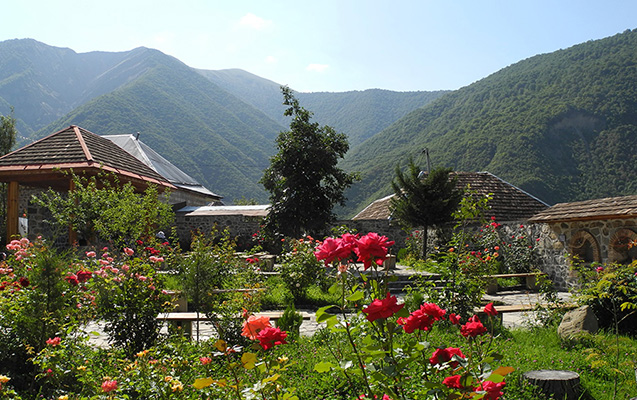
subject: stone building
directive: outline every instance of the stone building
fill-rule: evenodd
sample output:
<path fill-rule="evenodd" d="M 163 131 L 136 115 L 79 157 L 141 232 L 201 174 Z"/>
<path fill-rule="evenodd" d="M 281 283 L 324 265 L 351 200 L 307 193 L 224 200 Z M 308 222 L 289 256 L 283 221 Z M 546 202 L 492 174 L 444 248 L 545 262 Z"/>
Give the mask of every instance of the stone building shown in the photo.
<path fill-rule="evenodd" d="M 32 196 L 50 188 L 63 193 L 73 189 L 73 183 L 69 172 L 89 177 L 104 172 L 113 173 L 121 183 L 130 182 L 140 193 L 150 185 L 156 185 L 160 191 L 169 190 L 171 194 L 170 201 L 175 209 L 191 204 L 220 204 L 221 198 L 196 182 L 142 143 L 130 138 L 126 140 L 110 140 L 77 126 L 70 126 L 8 154 L 0 158 L 0 182 L 8 182 L 8 193 L 6 235 L 1 238 L 6 241 L 15 236 L 51 235 L 50 225 L 46 223 L 46 212 L 31 201 Z M 68 242 L 74 242 L 79 239 L 74 232 L 69 232 Z M 135 155 L 123 148 L 128 147 Z"/>
<path fill-rule="evenodd" d="M 549 207 L 546 203 L 488 172 L 452 172 L 451 175 L 457 178 L 456 183 L 456 189 L 461 190 L 468 188 L 480 196 L 492 195 L 489 204 L 489 217 L 495 217 L 498 222 L 503 225 L 519 226 L 521 222 L 525 223 L 531 216 Z M 374 226 L 376 231 L 396 241 L 396 247 L 404 247 L 407 235 L 392 218 L 390 206 L 393 195 L 389 195 L 372 203 L 352 218 L 352 222 L 365 226 Z M 429 248 L 435 244 L 436 237 L 434 229 L 430 227 L 431 231 L 428 236 L 431 241 Z"/>
<path fill-rule="evenodd" d="M 559 287 L 564 289 L 577 284 L 577 277 L 570 267 L 573 259 L 586 264 L 599 263 L 629 263 L 637 259 L 637 246 L 631 246 L 631 242 L 637 244 L 637 195 L 597 199 L 577 202 L 557 204 L 531 217 L 529 221 L 533 223 L 532 227 L 538 239 L 537 251 L 542 264 L 541 268 Z"/>

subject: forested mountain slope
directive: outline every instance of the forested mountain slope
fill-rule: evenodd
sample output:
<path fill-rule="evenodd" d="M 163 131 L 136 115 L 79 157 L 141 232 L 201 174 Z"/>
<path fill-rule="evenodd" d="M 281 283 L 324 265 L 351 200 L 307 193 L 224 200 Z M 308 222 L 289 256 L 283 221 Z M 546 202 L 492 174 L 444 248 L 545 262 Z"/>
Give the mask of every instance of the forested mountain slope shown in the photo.
<path fill-rule="evenodd" d="M 107 86 L 101 77 L 128 57 L 134 57 L 137 51 L 114 53 L 98 52 L 79 54 L 69 49 L 50 46 L 31 39 L 17 39 L 0 42 L 0 113 L 7 114 L 10 107 L 14 107 L 19 129 L 23 136 L 29 136 L 34 132 L 70 111 L 95 96 L 106 93 L 124 82 L 112 82 Z"/>
<path fill-rule="evenodd" d="M 322 125 L 328 125 L 347 135 L 352 149 L 410 112 L 427 104 L 449 91 L 423 91 L 399 92 L 377 89 L 369 89 L 364 91 L 295 93 L 301 105 L 313 113 L 313 120 Z M 289 126 L 290 120 L 283 115 L 285 108 L 282 104 L 281 85 L 239 69 L 214 70 L 199 70 L 197 71 L 221 87 L 262 111 L 283 126 Z"/>
<path fill-rule="evenodd" d="M 98 134 L 140 133 L 143 141 L 187 173 L 218 194 L 223 195 L 228 203 L 243 196 L 265 201 L 267 197 L 262 187 L 257 183 L 274 150 L 274 141 L 277 134 L 283 128 L 259 111 L 218 87 L 181 62 L 158 51 L 146 49 L 147 54 L 135 64 L 138 70 L 128 84 L 124 85 L 109 93 L 97 97 L 38 132 L 36 136 L 43 136 L 72 124 L 81 126 Z"/>
<path fill-rule="evenodd" d="M 428 148 L 433 164 L 461 171 L 476 171 L 487 170 L 549 203 L 631 194 L 637 193 L 637 56 L 637 29 L 596 41 L 591 41 L 549 54 L 535 56 L 512 65 L 473 84 L 446 95 L 426 106 L 411 113 L 349 153 L 344 165 L 349 170 L 362 171 L 364 179 L 349 191 L 350 213 L 363 207 L 370 201 L 390 193 L 395 166 L 411 156 L 426 165 L 420 154 L 423 148 Z"/>

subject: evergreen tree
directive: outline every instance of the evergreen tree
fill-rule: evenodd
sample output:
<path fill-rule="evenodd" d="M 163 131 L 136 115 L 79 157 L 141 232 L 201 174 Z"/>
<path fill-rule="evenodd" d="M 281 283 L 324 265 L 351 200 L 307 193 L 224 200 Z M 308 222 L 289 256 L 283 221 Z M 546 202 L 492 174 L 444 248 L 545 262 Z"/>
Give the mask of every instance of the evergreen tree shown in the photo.
<path fill-rule="evenodd" d="M 320 127 L 318 123 L 310 121 L 312 113 L 300 106 L 291 89 L 283 85 L 281 89 L 284 97 L 284 105 L 288 106 L 284 114 L 292 117 L 289 131 L 280 132 L 276 141 L 278 153 L 270 159 L 270 166 L 266 169 L 260 182 L 270 194 L 271 207 L 266 222 L 266 230 L 272 234 L 298 237 L 303 234 L 320 234 L 330 222 L 334 220 L 333 207 L 337 204 L 343 204 L 345 200 L 343 192 L 355 181 L 357 175 L 348 173 L 337 167 L 338 160 L 343 158 L 349 148 L 347 137 L 328 126 Z"/>
<path fill-rule="evenodd" d="M 430 173 L 422 175 L 419 168 L 410 157 L 408 164 L 408 173 L 403 173 L 399 166 L 396 166 L 396 177 L 392 184 L 395 195 L 391 200 L 391 215 L 407 230 L 422 227 L 423 237 L 421 256 L 425 259 L 427 252 L 427 230 L 431 226 L 451 221 L 453 212 L 457 209 L 463 194 L 456 189 L 456 177 L 450 178 L 451 169 L 441 168 L 435 168 Z"/>

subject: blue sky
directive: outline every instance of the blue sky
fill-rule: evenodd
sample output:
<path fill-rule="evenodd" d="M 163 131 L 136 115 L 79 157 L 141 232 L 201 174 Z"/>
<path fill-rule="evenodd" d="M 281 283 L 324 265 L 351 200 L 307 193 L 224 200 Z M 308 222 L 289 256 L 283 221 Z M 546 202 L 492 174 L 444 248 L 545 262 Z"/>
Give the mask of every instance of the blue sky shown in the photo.
<path fill-rule="evenodd" d="M 75 52 L 102 51 L 125 51 L 141 46 L 157 49 L 193 67 L 213 70 L 231 68 L 239 68 L 300 91 L 342 91 L 378 88 L 398 91 L 456 89 L 470 84 L 520 60 L 637 28 L 637 1 L 631 0 L 557 0 L 507 1 L 448 0 L 378 1 L 228 0 L 224 1 L 202 0 L 114 0 L 104 1 L 82 0 L 19 0 L 2 4 L 3 16 L 0 26 L 0 39 L 32 38 L 53 46 L 72 48 Z"/>

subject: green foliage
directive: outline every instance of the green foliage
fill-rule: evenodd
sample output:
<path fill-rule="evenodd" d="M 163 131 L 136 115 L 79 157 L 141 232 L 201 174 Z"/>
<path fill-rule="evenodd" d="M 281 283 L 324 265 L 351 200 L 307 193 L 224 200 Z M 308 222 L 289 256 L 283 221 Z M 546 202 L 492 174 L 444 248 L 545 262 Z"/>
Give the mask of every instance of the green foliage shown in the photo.
<path fill-rule="evenodd" d="M 294 338 L 298 338 L 299 336 L 300 327 L 303 321 L 303 316 L 297 312 L 293 304 L 290 304 L 285 310 L 281 317 L 277 322 L 277 327 L 286 332 Z"/>
<path fill-rule="evenodd" d="M 396 180 L 391 182 L 394 193 L 390 206 L 392 218 L 396 219 L 407 231 L 417 228 L 422 228 L 423 235 L 421 256 L 425 258 L 427 251 L 427 231 L 430 226 L 449 222 L 452 218 L 452 213 L 457 209 L 462 197 L 462 192 L 456 191 L 456 177 L 450 178 L 451 169 L 437 168 L 423 177 L 420 168 L 414 163 L 413 159 L 409 159 L 407 176 L 403 173 L 399 166 L 396 166 Z"/>
<path fill-rule="evenodd" d="M 579 273 L 581 288 L 578 294 L 580 301 L 593 307 L 601 326 L 634 335 L 637 331 L 637 274 L 637 260 L 630 264 L 590 265 L 576 263 L 575 267 Z"/>
<path fill-rule="evenodd" d="M 11 109 L 11 114 L 8 116 L 0 115 L 0 155 L 4 155 L 10 152 L 15 144 L 17 132 L 16 126 L 16 121 L 13 114 L 13 109 Z"/>
<path fill-rule="evenodd" d="M 305 298 L 308 289 L 310 285 L 315 284 L 321 280 L 321 276 L 324 272 L 324 265 L 316 259 L 313 252 L 318 242 L 309 236 L 299 239 L 289 239 L 285 241 L 284 249 L 283 253 L 279 256 L 281 278 L 292 295 L 295 301 Z"/>
<path fill-rule="evenodd" d="M 270 165 L 264 172 L 261 182 L 270 194 L 271 207 L 266 220 L 266 227 L 269 231 L 291 237 L 299 237 L 304 234 L 316 235 L 322 232 L 330 221 L 334 221 L 333 207 L 346 201 L 342 192 L 354 182 L 356 175 L 345 172 L 336 165 L 348 150 L 349 146 L 345 135 L 337 133 L 334 129 L 328 126 L 320 127 L 318 123 L 310 122 L 311 113 L 301 106 L 288 87 L 281 87 L 285 103 L 288 107 L 284 114 L 293 117 L 289 131 L 280 132 L 277 141 L 278 152 L 270 161 Z"/>
<path fill-rule="evenodd" d="M 118 347 L 123 349 L 128 356 L 149 348 L 155 344 L 159 335 L 160 322 L 157 318 L 160 312 L 170 311 L 171 304 L 169 295 L 165 293 L 165 289 L 162 274 L 157 273 L 157 268 L 153 264 L 162 260 L 153 261 L 143 258 L 130 256 L 114 265 L 110 264 L 108 255 L 104 254 L 102 259 L 96 260 L 93 253 L 87 253 L 84 263 L 85 270 L 90 271 L 94 270 L 100 265 L 104 266 L 95 275 L 92 284 L 97 294 L 97 314 L 99 318 L 105 321 L 104 329 L 109 335 L 109 340 Z"/>
<path fill-rule="evenodd" d="M 4 155 L 10 152 L 15 144 L 17 132 L 15 124 L 17 123 L 13 115 L 13 109 L 11 109 L 11 113 L 8 117 L 0 114 L 0 156 Z M 6 221 L 7 193 L 7 187 L 5 183 L 0 183 L 0 231 L 7 232 L 5 227 Z"/>
<path fill-rule="evenodd" d="M 23 389 L 31 387 L 37 373 L 31 358 L 46 346 L 46 341 L 51 338 L 72 336 L 79 325 L 92 317 L 92 295 L 64 281 L 65 276 L 75 268 L 72 262 L 68 262 L 68 254 L 60 254 L 40 240 L 31 244 L 25 237 L 20 240 L 14 240 L 6 246 L 11 252 L 6 261 L 0 264 L 0 342 L 0 374 L 8 374 L 14 377 L 12 383 L 16 388 Z"/>
<path fill-rule="evenodd" d="M 397 159 L 414 156 L 426 146 L 437 163 L 460 171 L 489 171 L 550 204 L 561 202 L 633 194 L 637 191 L 636 181 L 630 178 L 637 173 L 637 155 L 631 150 L 637 147 L 635 82 L 637 71 L 632 67 L 637 61 L 637 54 L 633 51 L 637 43 L 637 31 L 628 31 L 605 39 L 587 42 L 567 49 L 532 57 L 505 68 L 475 83 L 448 94 L 402 118 L 349 153 L 343 163 L 344 169 L 364 171 L 361 182 L 346 194 L 358 209 L 391 192 L 392 171 Z"/>
<path fill-rule="evenodd" d="M 131 243 L 135 240 L 155 237 L 155 231 L 168 230 L 173 223 L 174 215 L 168 201 L 161 201 L 156 187 L 150 186 L 141 194 L 136 193 L 134 186 L 129 182 L 122 185 L 113 174 L 102 173 L 96 176 L 87 177 L 71 174 L 74 185 L 74 189 L 65 194 L 50 189 L 32 198 L 35 203 L 47 209 L 52 216 L 51 224 L 57 228 L 57 235 L 63 235 L 70 228 L 76 231 L 80 239 L 85 240 L 89 245 L 98 242 L 111 242 L 119 246 Z"/>

